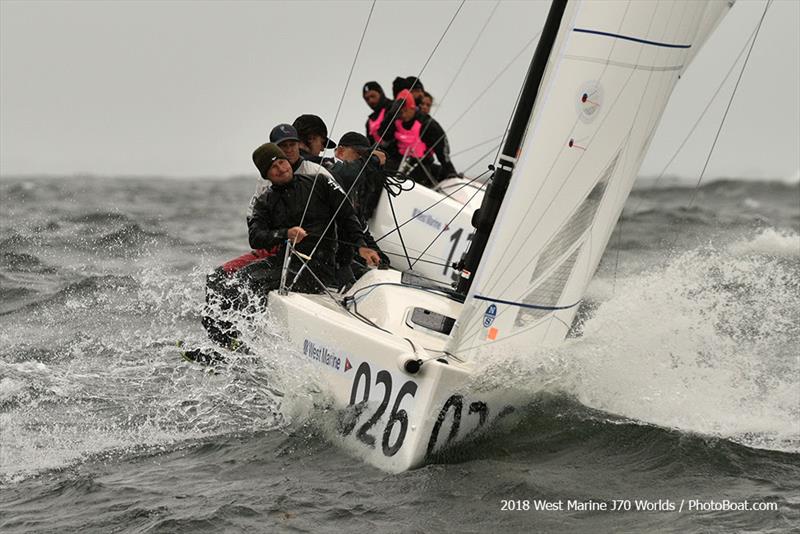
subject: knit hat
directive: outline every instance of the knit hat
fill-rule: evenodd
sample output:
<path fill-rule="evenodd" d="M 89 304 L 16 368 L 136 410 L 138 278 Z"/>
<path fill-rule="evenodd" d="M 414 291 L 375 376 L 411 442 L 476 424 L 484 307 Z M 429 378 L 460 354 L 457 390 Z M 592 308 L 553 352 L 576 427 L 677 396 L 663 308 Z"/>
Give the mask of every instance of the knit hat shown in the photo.
<path fill-rule="evenodd" d="M 403 108 L 408 109 L 416 109 L 416 105 L 415 101 L 413 97 L 408 89 L 404 89 L 398 93 L 396 99 L 397 101 L 404 100 Z"/>
<path fill-rule="evenodd" d="M 325 148 L 331 149 L 336 147 L 336 143 L 329 139 L 327 128 L 324 122 L 319 116 L 310 114 L 305 114 L 296 118 L 293 125 L 300 137 L 305 138 L 310 135 L 315 134 L 319 135 L 325 139 Z"/>
<path fill-rule="evenodd" d="M 278 125 L 271 130 L 269 138 L 271 143 L 279 144 L 284 141 L 291 140 L 299 141 L 298 133 L 294 126 L 284 123 Z"/>
<path fill-rule="evenodd" d="M 409 89 L 420 90 L 424 91 L 424 87 L 420 79 L 415 76 L 407 76 L 406 79 Z"/>
<path fill-rule="evenodd" d="M 385 95 L 384 91 L 379 83 L 375 81 L 370 81 L 365 83 L 362 90 L 362 94 L 363 94 L 369 91 L 376 91 L 382 95 Z"/>
<path fill-rule="evenodd" d="M 359 150 L 369 150 L 371 147 L 370 143 L 364 135 L 357 132 L 352 131 L 344 134 L 339 141 L 339 146 L 353 148 Z"/>
<path fill-rule="evenodd" d="M 259 171 L 262 178 L 267 179 L 268 172 L 274 162 L 279 159 L 287 159 L 287 157 L 277 144 L 271 143 L 266 143 L 255 149 L 252 155 L 253 162 Z"/>
<path fill-rule="evenodd" d="M 396 99 L 402 90 L 407 89 L 411 86 L 407 79 L 399 76 L 393 80 L 392 88 L 393 94 Z"/>

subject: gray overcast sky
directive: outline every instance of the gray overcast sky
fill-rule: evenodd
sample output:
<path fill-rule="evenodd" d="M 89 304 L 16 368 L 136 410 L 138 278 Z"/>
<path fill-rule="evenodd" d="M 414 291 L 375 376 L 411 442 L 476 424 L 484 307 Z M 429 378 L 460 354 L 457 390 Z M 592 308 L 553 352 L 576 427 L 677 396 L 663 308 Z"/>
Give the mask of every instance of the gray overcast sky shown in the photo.
<path fill-rule="evenodd" d="M 291 2 L 205 2 L 19 1 L 0 0 L 0 175 L 90 173 L 104 175 L 224 176 L 256 172 L 249 158 L 253 148 L 265 141 L 270 127 L 307 112 L 321 115 L 331 127 L 371 4 L 363 1 Z M 776 0 L 767 15 L 706 176 L 719 176 L 796 178 L 800 162 L 800 1 Z M 466 66 L 434 114 L 448 131 L 457 167 L 463 170 L 494 146 L 493 142 L 459 155 L 462 150 L 502 134 L 534 46 L 529 47 L 462 119 L 458 118 L 542 26 L 549 1 L 502 1 Z M 377 79 L 389 93 L 394 76 L 418 74 L 459 5 L 456 1 L 422 2 L 377 2 L 338 120 L 331 134 L 335 139 L 348 130 L 362 131 L 368 109 L 361 99 L 361 83 Z M 643 174 L 657 174 L 686 135 L 755 27 L 765 4 L 760 0 L 739 0 L 680 82 L 643 168 Z M 427 89 L 441 99 L 496 2 L 468 1 L 421 77 Z M 689 177 L 698 176 L 737 75 L 736 69 L 705 121 L 669 172 Z"/>

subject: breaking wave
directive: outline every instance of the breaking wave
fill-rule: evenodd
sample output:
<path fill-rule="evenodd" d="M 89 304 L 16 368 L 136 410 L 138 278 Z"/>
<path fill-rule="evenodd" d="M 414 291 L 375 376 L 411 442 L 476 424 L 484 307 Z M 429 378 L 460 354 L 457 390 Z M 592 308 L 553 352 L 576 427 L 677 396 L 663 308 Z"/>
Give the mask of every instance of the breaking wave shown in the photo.
<path fill-rule="evenodd" d="M 736 442 L 752 447 L 791 452 L 800 452 L 800 398 L 795 391 L 800 378 L 796 349 L 800 344 L 800 258 L 797 234 L 766 230 L 754 237 L 719 251 L 711 246 L 683 253 L 666 261 L 663 267 L 617 280 L 615 292 L 609 292 L 610 283 L 602 278 L 594 282 L 589 292 L 603 296 L 583 308 L 582 336 L 568 340 L 564 346 L 554 349 L 537 349 L 526 355 L 512 355 L 485 365 L 486 382 L 528 390 L 567 394 L 589 408 L 629 420 Z"/>

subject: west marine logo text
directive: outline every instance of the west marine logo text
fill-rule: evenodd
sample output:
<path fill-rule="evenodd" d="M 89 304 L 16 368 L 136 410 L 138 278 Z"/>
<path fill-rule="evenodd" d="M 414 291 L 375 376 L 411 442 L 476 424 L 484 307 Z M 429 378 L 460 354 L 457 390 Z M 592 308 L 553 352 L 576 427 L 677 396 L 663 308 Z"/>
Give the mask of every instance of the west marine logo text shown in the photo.
<path fill-rule="evenodd" d="M 313 360 L 319 362 L 332 368 L 340 371 L 342 364 L 342 358 L 326 347 L 318 345 L 315 343 L 306 339 L 303 345 L 303 354 Z"/>
<path fill-rule="evenodd" d="M 448 228 L 441 222 L 431 215 L 418 208 L 413 208 L 412 214 L 412 218 L 421 222 L 438 230 L 441 230 L 444 226 L 446 231 Z"/>
<path fill-rule="evenodd" d="M 491 304 L 487 309 L 484 315 L 483 325 L 484 329 L 490 327 L 495 319 L 497 314 L 497 308 L 495 304 Z"/>

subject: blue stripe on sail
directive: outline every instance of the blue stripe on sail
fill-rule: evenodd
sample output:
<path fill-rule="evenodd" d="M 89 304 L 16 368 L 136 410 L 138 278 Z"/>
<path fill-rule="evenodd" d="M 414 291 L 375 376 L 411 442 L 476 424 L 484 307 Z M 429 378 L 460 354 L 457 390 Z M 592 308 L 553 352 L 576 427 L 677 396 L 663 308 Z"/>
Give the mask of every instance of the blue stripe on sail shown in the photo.
<path fill-rule="evenodd" d="M 691 44 L 686 45 L 680 44 L 663 43 L 654 41 L 647 40 L 629 36 L 594 30 L 578 28 L 572 28 L 575 32 L 591 34 L 606 36 L 655 46 L 671 48 L 680 48 L 687 49 L 691 47 Z"/>
<path fill-rule="evenodd" d="M 491 302 L 504 304 L 516 306 L 524 308 L 555 311 L 568 309 L 578 305 L 580 301 L 568 306 L 545 306 L 503 300 L 477 295 L 473 295 L 475 299 Z"/>

